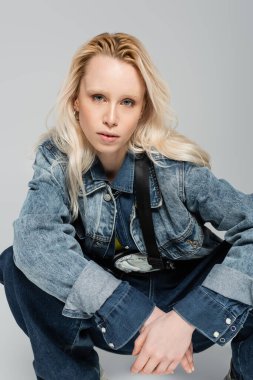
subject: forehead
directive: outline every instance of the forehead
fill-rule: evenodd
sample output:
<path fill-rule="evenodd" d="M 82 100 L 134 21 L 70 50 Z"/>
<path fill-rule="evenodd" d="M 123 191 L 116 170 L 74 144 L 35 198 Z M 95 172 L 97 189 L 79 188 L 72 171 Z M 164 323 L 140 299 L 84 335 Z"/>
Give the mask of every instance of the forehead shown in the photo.
<path fill-rule="evenodd" d="M 87 64 L 85 71 L 82 81 L 86 89 L 101 89 L 110 90 L 117 89 L 123 92 L 132 92 L 142 94 L 145 90 L 145 84 L 141 76 L 135 67 L 130 64 L 120 60 L 116 58 L 110 57 L 103 55 L 98 55 L 91 58 Z"/>

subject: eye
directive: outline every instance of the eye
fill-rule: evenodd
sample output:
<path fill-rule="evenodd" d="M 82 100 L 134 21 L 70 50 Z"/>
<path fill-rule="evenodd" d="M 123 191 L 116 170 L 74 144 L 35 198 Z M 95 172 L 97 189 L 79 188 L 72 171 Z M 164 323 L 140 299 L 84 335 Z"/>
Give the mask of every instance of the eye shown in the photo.
<path fill-rule="evenodd" d="M 92 95 L 92 99 L 98 102 L 102 102 L 100 101 L 104 98 L 103 95 L 95 94 L 96 95 Z"/>
<path fill-rule="evenodd" d="M 100 102 L 99 103 L 103 101 L 106 98 L 102 95 L 98 94 L 95 94 L 90 97 L 96 102 Z M 133 107 L 135 103 L 135 101 L 130 99 L 125 99 L 121 102 L 128 107 Z"/>
<path fill-rule="evenodd" d="M 129 99 L 125 99 L 124 101 L 123 99 L 124 104 L 128 106 L 129 107 L 130 107 L 134 106 L 135 102 L 133 100 Z"/>

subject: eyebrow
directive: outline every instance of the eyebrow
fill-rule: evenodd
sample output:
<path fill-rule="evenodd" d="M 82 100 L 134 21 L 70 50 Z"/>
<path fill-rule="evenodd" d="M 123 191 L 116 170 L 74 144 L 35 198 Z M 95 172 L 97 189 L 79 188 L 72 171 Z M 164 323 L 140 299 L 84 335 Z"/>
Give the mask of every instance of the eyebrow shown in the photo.
<path fill-rule="evenodd" d="M 108 93 L 107 92 L 103 90 L 98 88 L 93 88 L 95 89 L 89 88 L 91 89 L 86 89 L 86 91 L 90 94 L 106 94 L 104 95 L 108 96 Z M 139 98 L 139 96 L 135 94 L 124 94 L 120 97 L 127 98 L 132 98 L 136 100 L 140 99 Z"/>

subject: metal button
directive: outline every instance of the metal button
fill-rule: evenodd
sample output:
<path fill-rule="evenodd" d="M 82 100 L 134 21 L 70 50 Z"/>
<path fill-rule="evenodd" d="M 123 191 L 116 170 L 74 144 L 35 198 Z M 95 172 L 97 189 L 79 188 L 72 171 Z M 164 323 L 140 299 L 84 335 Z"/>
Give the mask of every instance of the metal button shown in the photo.
<path fill-rule="evenodd" d="M 220 342 L 223 343 L 226 341 L 225 338 L 220 338 Z"/>
<path fill-rule="evenodd" d="M 216 330 L 213 334 L 214 337 L 217 338 L 219 337 L 220 333 L 217 331 Z"/>
<path fill-rule="evenodd" d="M 109 343 L 109 346 L 113 348 L 114 348 L 114 344 L 113 343 Z"/>
<path fill-rule="evenodd" d="M 107 193 L 105 195 L 104 193 L 103 199 L 106 201 L 110 201 L 111 199 L 111 195 Z"/>
<path fill-rule="evenodd" d="M 129 249 L 129 246 L 126 246 L 123 248 L 128 249 Z"/>
<path fill-rule="evenodd" d="M 232 331 L 236 331 L 236 326 L 232 326 L 231 329 Z"/>
<path fill-rule="evenodd" d="M 101 329 L 102 333 L 105 333 L 106 332 L 106 328 L 102 327 Z"/>
<path fill-rule="evenodd" d="M 226 324 L 229 325 L 232 323 L 232 320 L 229 318 L 226 319 Z"/>

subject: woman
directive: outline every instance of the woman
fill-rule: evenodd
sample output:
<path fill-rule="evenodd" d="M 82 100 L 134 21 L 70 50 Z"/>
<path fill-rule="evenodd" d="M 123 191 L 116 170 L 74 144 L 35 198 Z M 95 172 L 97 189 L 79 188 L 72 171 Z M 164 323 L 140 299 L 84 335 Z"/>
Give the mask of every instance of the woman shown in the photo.
<path fill-rule="evenodd" d="M 187 373 L 194 371 L 193 352 L 201 352 L 215 343 L 223 345 L 232 340 L 232 357 L 230 369 L 226 379 L 253 380 L 252 256 L 253 238 L 252 194 L 248 195 L 236 190 L 226 180 L 216 178 L 211 172 L 208 154 L 197 145 L 176 131 L 174 127 L 175 117 L 170 107 L 169 94 L 142 43 L 133 36 L 122 33 L 102 33 L 79 48 L 73 58 L 67 78 L 58 96 L 56 126 L 43 135 L 36 149 L 33 178 L 19 216 L 14 222 L 14 243 L 0 257 L 0 273 L 10 307 L 17 322 L 30 339 L 34 354 L 34 368 L 38 379 L 50 380 L 61 379 L 95 380 L 103 378 L 94 346 L 116 353 L 137 355 L 131 369 L 133 373 L 160 374 L 172 374 L 180 363 Z M 136 209 L 135 168 L 140 157 L 147 157 L 150 189 L 150 199 L 156 246 L 165 266 L 127 267 L 112 264 L 120 251 L 133 253 L 132 258 L 147 260 L 149 251 Z M 224 242 L 205 226 L 204 222 L 211 222 L 217 230 L 226 230 Z"/>

